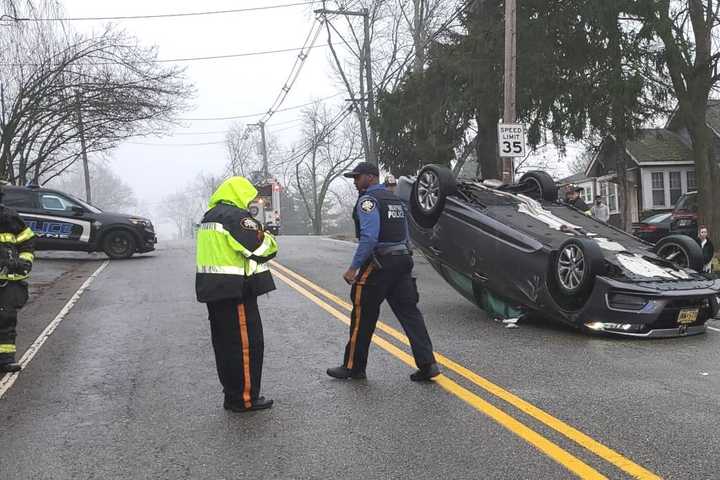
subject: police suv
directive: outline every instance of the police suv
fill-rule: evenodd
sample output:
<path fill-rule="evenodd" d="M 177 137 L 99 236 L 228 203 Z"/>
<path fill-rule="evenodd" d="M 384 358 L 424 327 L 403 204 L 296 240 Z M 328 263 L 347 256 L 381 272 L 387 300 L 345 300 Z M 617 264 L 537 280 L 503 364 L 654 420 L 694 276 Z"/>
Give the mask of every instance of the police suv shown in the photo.
<path fill-rule="evenodd" d="M 157 240 L 152 223 L 147 219 L 139 217 L 105 212 L 87 203 L 59 191 L 37 187 L 21 187 L 6 185 L 3 189 L 3 204 L 16 210 L 26 223 L 37 235 L 36 248 L 40 250 L 55 250 L 95 252 L 103 251 L 112 259 L 128 258 L 137 253 L 144 253 L 154 250 Z"/>

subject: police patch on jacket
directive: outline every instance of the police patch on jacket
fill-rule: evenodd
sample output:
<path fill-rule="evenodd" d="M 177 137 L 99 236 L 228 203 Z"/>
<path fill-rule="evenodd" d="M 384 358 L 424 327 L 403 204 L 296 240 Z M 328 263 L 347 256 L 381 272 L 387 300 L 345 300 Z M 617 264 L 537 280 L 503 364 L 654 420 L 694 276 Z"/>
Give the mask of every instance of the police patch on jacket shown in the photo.
<path fill-rule="evenodd" d="M 388 204 L 388 210 L 387 215 L 388 219 L 405 219 L 405 211 L 402 205 Z"/>
<path fill-rule="evenodd" d="M 369 213 L 373 211 L 375 209 L 376 205 L 376 201 L 372 199 L 368 198 L 369 199 L 364 199 L 360 204 L 360 209 L 365 213 Z"/>
<path fill-rule="evenodd" d="M 249 217 L 248 217 L 241 219 L 241 227 L 247 230 L 252 230 L 256 231 L 259 230 L 259 224 L 253 219 Z"/>

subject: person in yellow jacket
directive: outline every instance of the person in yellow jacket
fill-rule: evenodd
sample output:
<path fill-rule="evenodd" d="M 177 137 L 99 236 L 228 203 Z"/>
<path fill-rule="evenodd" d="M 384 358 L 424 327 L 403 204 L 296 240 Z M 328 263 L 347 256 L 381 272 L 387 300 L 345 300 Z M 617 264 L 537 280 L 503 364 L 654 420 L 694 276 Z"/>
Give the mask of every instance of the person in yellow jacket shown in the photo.
<path fill-rule="evenodd" d="M 234 412 L 242 412 L 272 408 L 273 400 L 260 396 L 264 344 L 262 325 L 256 298 L 275 289 L 274 282 L 266 262 L 275 257 L 278 249 L 276 241 L 248 211 L 248 206 L 257 195 L 257 190 L 245 177 L 233 177 L 224 181 L 210 199 L 209 210 L 205 213 L 197 233 L 196 272 L 196 290 L 197 300 L 207 304 L 218 374 L 225 393 L 224 408 Z"/>
<path fill-rule="evenodd" d="M 2 205 L 2 189 L 0 189 L 0 372 L 16 372 L 21 370 L 21 365 L 16 362 L 16 331 L 18 311 L 25 305 L 28 299 L 28 286 L 26 281 L 33 266 L 35 235 L 31 229 L 27 227 L 15 210 Z"/>

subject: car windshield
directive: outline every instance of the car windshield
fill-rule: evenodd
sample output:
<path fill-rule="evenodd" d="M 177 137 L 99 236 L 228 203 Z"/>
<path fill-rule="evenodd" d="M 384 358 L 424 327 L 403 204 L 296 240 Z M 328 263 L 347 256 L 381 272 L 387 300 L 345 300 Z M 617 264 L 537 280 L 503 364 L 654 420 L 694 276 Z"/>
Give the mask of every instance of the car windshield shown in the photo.
<path fill-rule="evenodd" d="M 650 217 L 646 219 L 643 223 L 650 224 L 654 224 L 661 223 L 671 217 L 671 213 L 665 213 L 661 214 L 657 214 Z"/>
<path fill-rule="evenodd" d="M 68 194 L 68 197 L 82 206 L 88 210 L 93 213 L 102 213 L 102 210 L 90 204 L 75 197 L 69 196 Z"/>
<path fill-rule="evenodd" d="M 684 211 L 697 212 L 697 194 L 687 194 L 680 197 L 675 207 L 675 210 Z"/>

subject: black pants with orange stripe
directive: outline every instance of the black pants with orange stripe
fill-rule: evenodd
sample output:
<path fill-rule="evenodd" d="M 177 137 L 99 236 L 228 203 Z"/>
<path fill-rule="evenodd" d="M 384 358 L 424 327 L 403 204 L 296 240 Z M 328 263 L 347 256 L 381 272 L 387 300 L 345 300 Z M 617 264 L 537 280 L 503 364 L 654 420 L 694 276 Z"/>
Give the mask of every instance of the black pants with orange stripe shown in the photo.
<path fill-rule="evenodd" d="M 262 325 L 256 297 L 243 298 L 242 303 L 237 300 L 227 300 L 207 303 L 213 344 L 219 378 L 224 390 L 226 400 L 249 407 L 258 397 L 260 392 L 264 350 L 264 341 Z"/>
<path fill-rule="evenodd" d="M 413 261 L 411 256 L 390 256 L 383 259 L 383 268 L 378 270 L 371 264 L 363 266 L 358 274 L 358 278 L 351 291 L 353 306 L 350 329 L 350 339 L 345 349 L 344 366 L 355 372 L 364 372 L 367 364 L 369 348 L 377 323 L 382 302 L 386 300 L 403 328 L 409 340 L 414 358 L 419 369 L 435 362 L 432 344 L 422 314 L 417 306 L 419 299 L 416 283 L 412 275 Z"/>

